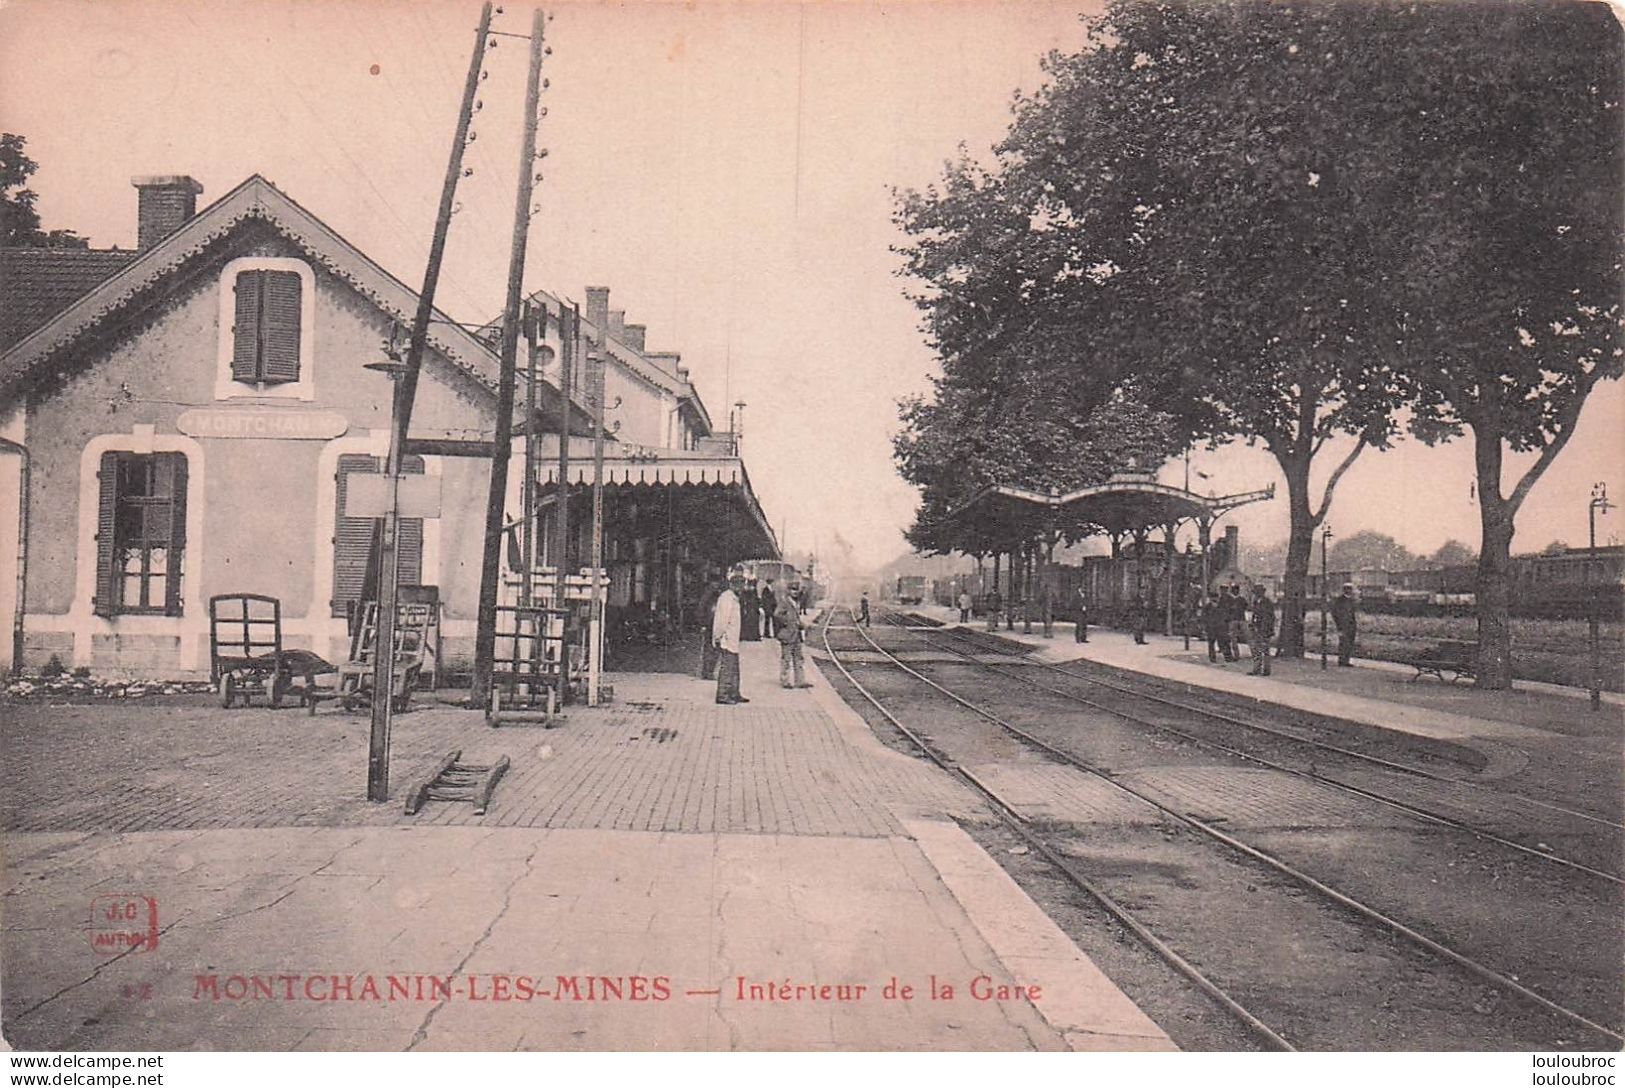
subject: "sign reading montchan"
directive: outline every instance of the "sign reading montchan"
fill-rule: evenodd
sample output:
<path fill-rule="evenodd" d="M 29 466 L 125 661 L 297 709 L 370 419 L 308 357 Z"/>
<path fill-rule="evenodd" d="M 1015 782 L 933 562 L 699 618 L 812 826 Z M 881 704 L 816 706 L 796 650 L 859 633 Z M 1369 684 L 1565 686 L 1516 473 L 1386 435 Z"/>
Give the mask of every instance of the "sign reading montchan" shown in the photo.
<path fill-rule="evenodd" d="M 327 411 L 291 410 L 271 408 L 204 408 L 186 410 L 177 419 L 177 429 L 185 435 L 201 438 L 324 440 L 340 437 L 348 430 L 348 422 L 342 415 Z"/>

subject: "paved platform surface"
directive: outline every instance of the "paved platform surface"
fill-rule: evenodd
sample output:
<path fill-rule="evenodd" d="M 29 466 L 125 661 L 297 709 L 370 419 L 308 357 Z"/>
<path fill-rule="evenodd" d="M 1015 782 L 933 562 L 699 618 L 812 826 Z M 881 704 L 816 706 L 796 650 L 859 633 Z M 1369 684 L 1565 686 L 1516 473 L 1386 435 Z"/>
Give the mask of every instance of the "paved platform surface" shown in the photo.
<path fill-rule="evenodd" d="M 715 707 L 710 685 L 678 674 L 618 675 L 614 707 L 573 709 L 563 726 L 489 729 L 477 714 L 437 707 L 397 718 L 392 797 L 399 798 L 414 770 L 451 746 L 473 761 L 506 752 L 515 765 L 484 818 L 462 805 L 435 805 L 417 818 L 360 800 L 366 720 L 341 714 L 186 706 L 4 707 L 3 908 L 4 1035 L 14 1047 L 70 1049 L 693 1049 L 1168 1050 L 1174 1046 L 952 820 L 983 816 L 977 800 L 937 770 L 885 748 L 819 676 L 811 692 L 777 688 L 774 644 L 746 645 L 744 707 Z"/>

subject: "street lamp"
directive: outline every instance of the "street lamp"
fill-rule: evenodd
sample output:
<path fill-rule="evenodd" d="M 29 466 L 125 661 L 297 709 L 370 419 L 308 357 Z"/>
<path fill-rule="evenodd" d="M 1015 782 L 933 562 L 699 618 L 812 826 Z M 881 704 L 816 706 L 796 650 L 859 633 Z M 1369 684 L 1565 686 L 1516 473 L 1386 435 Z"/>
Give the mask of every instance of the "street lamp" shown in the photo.
<path fill-rule="evenodd" d="M 391 382 L 390 438 L 385 470 L 387 495 L 380 555 L 377 622 L 373 643 L 373 669 L 367 791 L 369 801 L 382 802 L 388 799 L 389 744 L 392 719 L 392 688 L 394 657 L 394 639 L 398 594 L 398 526 L 399 492 L 402 451 L 397 422 L 399 416 L 400 380 L 408 370 L 393 332 L 384 349 L 385 359 L 365 364 L 363 368 L 387 375 Z"/>
<path fill-rule="evenodd" d="M 1330 594 L 1329 590 L 1327 553 L 1332 532 L 1328 525 L 1323 525 L 1321 533 L 1322 545 L 1322 569 L 1320 631 L 1320 647 L 1321 653 L 1320 668 L 1325 671 L 1328 667 L 1328 610 Z"/>
<path fill-rule="evenodd" d="M 1595 592 L 1591 591 L 1592 569 L 1597 564 L 1596 547 L 1596 518 L 1599 511 L 1605 513 L 1612 507 L 1607 498 L 1605 484 L 1600 482 L 1593 487 L 1588 509 L 1589 521 L 1589 551 L 1585 568 L 1587 588 L 1589 638 L 1591 658 L 1590 704 L 1593 711 L 1600 709 L 1601 701 L 1601 666 L 1598 604 Z"/>

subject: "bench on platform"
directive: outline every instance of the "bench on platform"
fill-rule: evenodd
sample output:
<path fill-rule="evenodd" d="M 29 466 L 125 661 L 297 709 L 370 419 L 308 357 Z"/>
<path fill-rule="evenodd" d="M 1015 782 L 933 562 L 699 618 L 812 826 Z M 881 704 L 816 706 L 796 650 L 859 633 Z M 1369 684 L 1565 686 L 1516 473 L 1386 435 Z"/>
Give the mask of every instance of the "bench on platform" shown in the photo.
<path fill-rule="evenodd" d="M 1474 679 L 1476 672 L 1477 642 L 1444 640 L 1433 646 L 1427 647 L 1419 654 L 1405 662 L 1418 670 L 1409 682 L 1413 682 L 1428 674 L 1434 675 L 1443 682 L 1447 679 L 1446 673 L 1452 674 L 1447 678 L 1452 684 L 1461 679 Z"/>

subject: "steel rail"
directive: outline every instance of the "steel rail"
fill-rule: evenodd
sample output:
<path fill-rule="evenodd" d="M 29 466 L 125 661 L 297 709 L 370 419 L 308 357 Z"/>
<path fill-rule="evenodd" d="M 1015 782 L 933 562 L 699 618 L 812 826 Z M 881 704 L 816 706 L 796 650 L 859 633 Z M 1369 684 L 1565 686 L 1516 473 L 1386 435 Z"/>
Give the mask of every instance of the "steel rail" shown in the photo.
<path fill-rule="evenodd" d="M 835 610 L 833 604 L 826 614 L 821 636 L 826 655 L 847 681 L 891 724 L 942 769 L 964 781 L 990 801 L 1001 818 L 1012 830 L 1074 885 L 1092 898 L 1172 967 L 1274 1049 L 1291 1052 L 1297 1050 L 1288 1041 L 1243 1006 L 1155 934 L 1106 892 L 1076 870 L 1067 859 L 1028 827 L 1026 818 L 982 781 L 949 757 L 936 751 L 929 742 L 899 721 L 849 670 L 829 643 L 829 626 Z"/>
<path fill-rule="evenodd" d="M 1201 820 L 1173 808 L 1117 780 L 1113 775 L 1007 722 L 999 716 L 967 700 L 913 669 L 878 644 L 868 633 L 859 629 L 859 634 L 890 663 L 978 715 L 1070 765 L 1095 776 L 1164 813 L 1380 925 L 1494 985 L 1510 991 L 1575 1024 L 1625 1044 L 1625 1035 L 1557 1002 L 1482 963 L 1435 940 L 1374 908 L 1299 870 L 1284 861 L 1223 832 Z"/>
<path fill-rule="evenodd" d="M 1569 866 L 1615 883 L 1625 884 L 1625 878 L 1548 851 L 1542 851 L 1417 806 L 1328 777 L 1287 767 L 1214 741 L 1095 702 L 1073 692 L 1053 688 L 1012 672 L 1010 677 L 1137 723 L 1148 725 L 1249 760 L 1355 793 L 1513 849 L 1561 865 Z M 1421 769 L 1251 722 L 1221 712 L 1072 671 L 1050 662 L 1030 661 L 1069 678 L 1243 728 L 1263 733 L 1305 746 L 1319 748 L 1388 769 L 1448 785 L 1457 785 L 1461 782 Z M 1625 825 L 1512 792 L 1510 796 L 1541 808 L 1623 830 Z M 950 645 L 941 647 L 991 671 L 998 668 Z M 944 629 L 934 629 L 966 643 L 972 640 Z M 900 624 L 894 626 L 926 636 L 919 628 Z"/>

